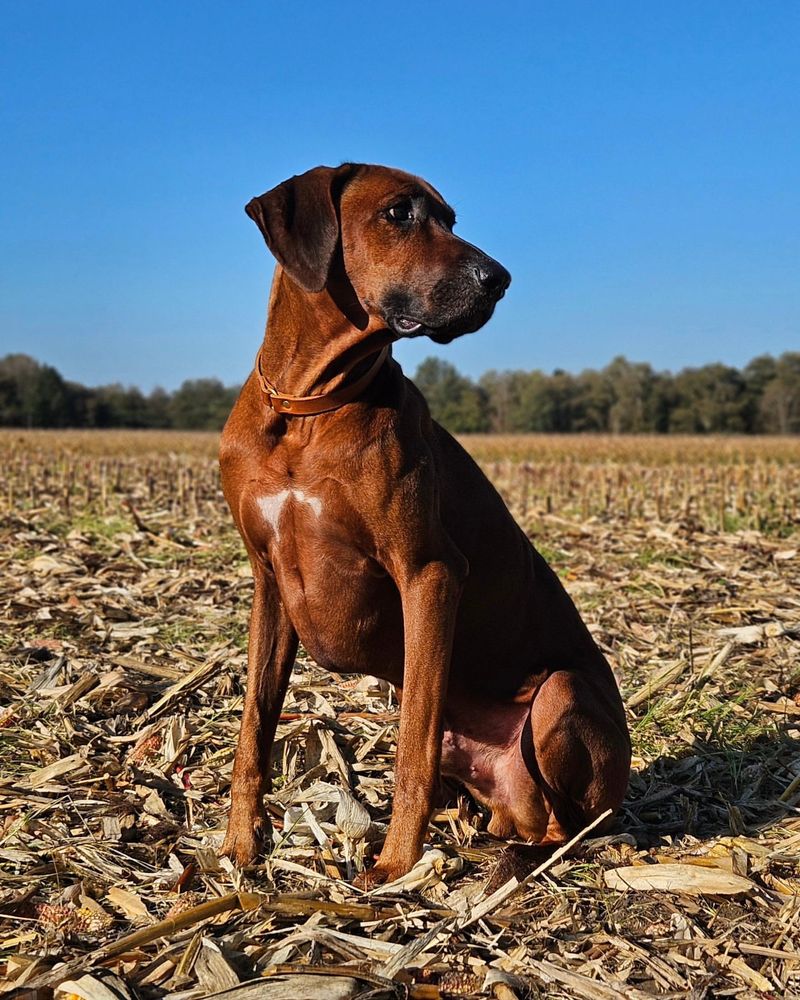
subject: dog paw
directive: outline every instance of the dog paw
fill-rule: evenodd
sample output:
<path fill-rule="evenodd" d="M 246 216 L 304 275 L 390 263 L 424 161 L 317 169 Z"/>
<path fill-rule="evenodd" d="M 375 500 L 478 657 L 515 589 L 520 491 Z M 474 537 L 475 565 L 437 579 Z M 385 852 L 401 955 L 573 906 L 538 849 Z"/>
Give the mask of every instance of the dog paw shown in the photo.
<path fill-rule="evenodd" d="M 487 832 L 492 836 L 496 838 L 506 840 L 511 838 L 517 834 L 515 825 L 511 817 L 505 811 L 495 808 L 492 813 L 491 818 L 487 826 Z"/>
<path fill-rule="evenodd" d="M 383 884 L 395 881 L 408 873 L 413 868 L 413 863 L 383 863 L 379 860 L 374 866 L 359 873 L 353 881 L 354 886 L 364 891 L 369 891 Z"/>
<path fill-rule="evenodd" d="M 382 869 L 377 866 L 370 868 L 359 873 L 353 880 L 353 884 L 356 888 L 367 892 L 395 879 L 400 877 L 402 872 L 393 873 L 389 870 Z"/>
<path fill-rule="evenodd" d="M 219 854 L 229 857 L 239 868 L 252 864 L 262 852 L 271 835 L 271 826 L 265 812 L 253 817 L 245 817 L 241 819 L 232 815 L 228 825 L 225 839 Z"/>

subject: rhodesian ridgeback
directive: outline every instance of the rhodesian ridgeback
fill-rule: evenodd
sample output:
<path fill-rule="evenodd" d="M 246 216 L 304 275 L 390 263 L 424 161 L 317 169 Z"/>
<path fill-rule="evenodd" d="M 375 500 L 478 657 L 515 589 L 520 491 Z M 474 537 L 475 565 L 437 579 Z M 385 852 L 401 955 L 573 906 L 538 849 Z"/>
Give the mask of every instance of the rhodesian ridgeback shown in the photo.
<path fill-rule="evenodd" d="M 395 685 L 400 696 L 394 801 L 387 837 L 370 879 L 376 882 L 401 876 L 418 860 L 442 774 L 459 782 L 490 811 L 489 833 L 539 844 L 559 844 L 623 799 L 629 775 L 630 746 L 624 711 L 612 672 L 559 580 L 510 515 L 502 499 L 465 450 L 432 419 L 424 399 L 391 356 L 390 346 L 400 338 L 426 336 L 443 345 L 486 324 L 511 281 L 501 264 L 454 234 L 455 212 L 431 185 L 412 175 L 381 166 L 346 164 L 336 168 L 318 167 L 278 185 L 245 207 L 277 260 L 263 346 L 223 431 L 220 454 L 224 492 L 249 555 L 254 577 L 246 695 L 232 782 L 232 805 L 223 851 L 241 865 L 254 861 L 269 830 L 262 796 L 269 789 L 271 749 L 299 640 L 313 659 L 331 672 L 372 674 Z"/>

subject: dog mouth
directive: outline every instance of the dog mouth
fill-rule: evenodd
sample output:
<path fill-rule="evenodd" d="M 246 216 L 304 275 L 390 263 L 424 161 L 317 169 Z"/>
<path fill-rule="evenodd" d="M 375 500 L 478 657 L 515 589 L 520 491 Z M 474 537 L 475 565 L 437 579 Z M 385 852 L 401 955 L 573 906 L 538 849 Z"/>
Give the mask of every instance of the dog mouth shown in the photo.
<path fill-rule="evenodd" d="M 457 320 L 434 325 L 407 315 L 396 315 L 388 318 L 388 325 L 399 337 L 412 338 L 427 336 L 436 343 L 444 345 L 465 334 L 474 332 L 482 327 L 491 316 L 494 308 L 494 302 L 489 307 L 477 310 L 470 315 L 458 318 Z"/>
<path fill-rule="evenodd" d="M 420 334 L 424 328 L 424 324 L 408 316 L 398 316 L 390 319 L 390 324 L 397 333 L 403 336 L 412 336 Z"/>
<path fill-rule="evenodd" d="M 455 297 L 455 302 L 447 296 L 439 296 L 443 301 L 429 303 L 432 308 L 426 308 L 426 303 L 414 301 L 413 297 L 406 294 L 394 296 L 397 301 L 386 303 L 383 314 L 387 325 L 399 338 L 416 338 L 427 336 L 437 344 L 447 344 L 458 337 L 479 330 L 491 317 L 497 303 L 503 296 L 504 288 L 497 295 L 472 297 Z"/>

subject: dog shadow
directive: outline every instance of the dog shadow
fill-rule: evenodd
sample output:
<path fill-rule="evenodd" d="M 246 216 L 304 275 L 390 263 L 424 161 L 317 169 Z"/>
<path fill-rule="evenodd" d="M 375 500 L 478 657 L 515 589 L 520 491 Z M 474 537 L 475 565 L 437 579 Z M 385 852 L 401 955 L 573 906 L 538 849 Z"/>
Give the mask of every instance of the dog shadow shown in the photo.
<path fill-rule="evenodd" d="M 681 753 L 660 755 L 641 769 L 632 770 L 628 792 L 619 816 L 617 829 L 631 834 L 641 848 L 660 845 L 685 837 L 700 839 L 753 834 L 800 812 L 793 803 L 800 798 L 800 786 L 795 793 L 789 786 L 800 774 L 800 740 L 785 731 L 779 730 L 768 735 L 761 734 L 740 743 L 698 737 Z M 788 788 L 791 794 L 781 801 Z"/>

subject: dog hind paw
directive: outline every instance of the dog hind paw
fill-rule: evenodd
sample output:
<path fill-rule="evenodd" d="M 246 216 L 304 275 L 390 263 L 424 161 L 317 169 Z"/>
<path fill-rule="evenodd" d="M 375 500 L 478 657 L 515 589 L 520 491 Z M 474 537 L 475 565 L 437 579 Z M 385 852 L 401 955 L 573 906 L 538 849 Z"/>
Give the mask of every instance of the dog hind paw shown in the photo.
<path fill-rule="evenodd" d="M 399 867 L 395 869 L 382 867 L 376 864 L 376 865 L 359 873 L 353 880 L 353 884 L 356 888 L 367 892 L 380 886 L 386 883 L 394 881 L 406 873 L 408 869 L 404 869 Z"/>

